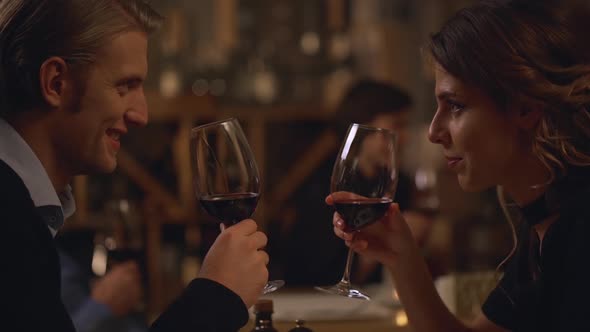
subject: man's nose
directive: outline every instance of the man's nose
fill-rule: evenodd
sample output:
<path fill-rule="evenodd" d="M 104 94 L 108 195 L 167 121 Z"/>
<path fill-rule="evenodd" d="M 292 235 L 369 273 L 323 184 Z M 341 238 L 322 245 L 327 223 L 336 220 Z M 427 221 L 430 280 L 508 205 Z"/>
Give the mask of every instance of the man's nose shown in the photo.
<path fill-rule="evenodd" d="M 140 127 L 145 126 L 148 122 L 148 112 L 147 103 L 145 97 L 142 92 L 141 96 L 132 106 L 125 114 L 125 120 L 132 124 Z"/>

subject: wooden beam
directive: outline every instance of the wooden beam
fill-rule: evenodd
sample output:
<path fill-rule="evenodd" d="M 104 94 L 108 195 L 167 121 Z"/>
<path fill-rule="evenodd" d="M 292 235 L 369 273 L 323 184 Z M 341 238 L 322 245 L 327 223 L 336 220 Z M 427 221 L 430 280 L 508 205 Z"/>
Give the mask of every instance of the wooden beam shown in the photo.
<path fill-rule="evenodd" d="M 169 98 L 163 97 L 156 91 L 147 91 L 145 92 L 149 113 L 149 120 L 152 122 L 176 122 L 180 119 L 189 117 L 193 119 L 198 118 L 215 118 L 217 114 L 214 99 L 207 95 L 201 97 L 190 94 Z"/>
<path fill-rule="evenodd" d="M 155 319 L 164 309 L 163 297 L 164 289 L 162 275 L 161 256 L 161 219 L 158 210 L 158 203 L 154 201 L 151 197 L 147 197 L 144 202 L 143 211 L 143 217 L 146 229 L 146 259 L 148 278 L 149 297 L 147 309 L 150 321 Z"/>
<path fill-rule="evenodd" d="M 297 163 L 292 166 L 285 174 L 282 179 L 274 187 L 274 191 L 268 195 L 272 200 L 272 208 L 268 212 L 268 218 L 278 211 L 276 211 L 293 193 L 312 172 L 319 167 L 324 160 L 333 156 L 340 143 L 336 134 L 330 128 L 321 133 L 321 134 L 302 156 L 297 159 Z"/>
<path fill-rule="evenodd" d="M 192 183 L 192 176 L 190 147 L 191 129 L 192 131 L 193 121 L 192 116 L 187 116 L 179 120 L 178 129 L 173 142 L 173 153 L 175 161 L 175 166 L 177 177 L 177 182 L 178 194 L 181 205 L 190 210 L 195 209 L 195 198 Z"/>
<path fill-rule="evenodd" d="M 147 193 L 147 195 L 152 197 L 162 203 L 165 208 L 170 220 L 180 220 L 186 217 L 187 213 L 183 207 L 178 201 L 175 196 L 171 193 L 163 186 L 129 154 L 123 149 L 121 149 L 118 154 L 118 164 L 121 171 L 125 174 L 135 183 Z"/>
<path fill-rule="evenodd" d="M 262 190 L 261 189 L 262 194 L 260 198 L 256 212 L 257 221 L 264 227 L 266 223 L 266 210 L 268 198 L 264 190 L 265 179 L 266 153 L 265 128 L 266 129 L 265 117 L 259 114 L 260 115 L 251 117 L 247 125 L 247 137 L 255 158 L 261 180 Z"/>
<path fill-rule="evenodd" d="M 76 203 L 75 222 L 78 226 L 84 226 L 88 225 L 89 210 L 88 207 L 88 176 L 85 175 L 75 176 L 73 182 L 73 190 L 74 198 Z"/>

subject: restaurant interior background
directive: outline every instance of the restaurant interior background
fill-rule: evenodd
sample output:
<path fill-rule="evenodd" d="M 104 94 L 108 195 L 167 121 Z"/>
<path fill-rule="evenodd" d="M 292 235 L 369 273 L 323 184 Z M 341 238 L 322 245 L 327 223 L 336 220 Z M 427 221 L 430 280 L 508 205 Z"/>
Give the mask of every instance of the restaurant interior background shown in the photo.
<path fill-rule="evenodd" d="M 77 177 L 74 184 L 77 206 L 76 216 L 69 220 L 62 234 L 81 247 L 76 251 L 90 263 L 92 256 L 116 249 L 142 258 L 145 277 L 148 311 L 157 313 L 196 275 L 200 261 L 219 230 L 217 225 L 197 204 L 193 194 L 189 152 L 190 129 L 196 125 L 230 117 L 237 117 L 245 130 L 257 160 L 263 184 L 261 199 L 254 217 L 270 235 L 269 248 L 276 244 L 275 234 L 286 236 L 297 219 L 301 188 L 325 158 L 334 158 L 333 145 L 341 143 L 328 139 L 333 111 L 346 89 L 356 80 L 367 77 L 390 82 L 408 91 L 414 100 L 412 115 L 412 138 L 401 159 L 403 169 L 415 179 L 417 206 L 434 216 L 424 251 L 445 273 L 493 270 L 510 249 L 511 239 L 509 228 L 500 211 L 494 190 L 479 194 L 465 194 L 458 187 L 455 176 L 446 170 L 439 147 L 428 142 L 426 134 L 429 121 L 436 107 L 433 95 L 433 77 L 420 54 L 420 47 L 454 11 L 471 2 L 463 0 L 151 0 L 152 5 L 167 18 L 164 27 L 152 37 L 149 52 L 149 76 L 145 86 L 151 120 L 147 127 L 133 130 L 124 140 L 119 158 L 119 166 L 114 175 Z M 285 278 L 279 249 L 276 254 L 271 251 L 271 278 Z M 318 243 L 305 243 L 318 253 L 325 249 Z M 94 261 L 94 271 L 106 268 Z M 329 227 L 331 220 L 315 220 Z"/>

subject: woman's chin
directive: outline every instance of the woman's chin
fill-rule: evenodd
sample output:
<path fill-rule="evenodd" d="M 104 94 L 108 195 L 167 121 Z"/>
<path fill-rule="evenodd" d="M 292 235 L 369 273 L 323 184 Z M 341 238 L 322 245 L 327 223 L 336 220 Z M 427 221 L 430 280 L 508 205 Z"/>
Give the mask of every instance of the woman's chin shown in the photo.
<path fill-rule="evenodd" d="M 468 176 L 458 175 L 458 180 L 459 184 L 463 191 L 468 192 L 480 192 L 488 189 L 492 187 L 493 187 L 493 185 L 486 182 L 476 181 Z"/>

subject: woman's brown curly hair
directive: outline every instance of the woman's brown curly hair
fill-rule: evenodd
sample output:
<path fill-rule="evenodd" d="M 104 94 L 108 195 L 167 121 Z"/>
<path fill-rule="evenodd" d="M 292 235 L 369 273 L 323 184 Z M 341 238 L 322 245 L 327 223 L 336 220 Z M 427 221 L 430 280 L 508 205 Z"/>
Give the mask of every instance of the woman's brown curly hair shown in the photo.
<path fill-rule="evenodd" d="M 564 208 L 566 202 L 576 195 L 579 180 L 590 182 L 590 126 L 590 44 L 586 37 L 590 27 L 590 11 L 585 1 L 567 0 L 513 0 L 509 1 L 483 1 L 474 6 L 460 11 L 444 25 L 440 32 L 433 35 L 425 50 L 429 59 L 444 68 L 447 72 L 466 83 L 477 87 L 490 96 L 501 110 L 542 110 L 542 116 L 530 139 L 531 151 L 549 171 L 550 178 L 537 186 L 547 186 L 546 200 Z M 503 189 L 498 186 L 498 196 L 502 207 L 510 223 L 514 245 L 513 249 L 499 267 L 503 266 L 516 251 L 518 244 L 515 225 L 506 204 Z"/>
<path fill-rule="evenodd" d="M 546 184 L 551 184 L 557 179 L 566 175 L 571 166 L 590 166 L 590 44 L 585 36 L 590 29 L 590 15 L 587 5 L 580 1 L 521 1 L 485 1 L 459 12 L 437 33 L 433 35 L 427 48 L 433 60 L 458 79 L 478 87 L 492 98 L 501 109 L 507 110 L 516 105 L 526 109 L 542 109 L 543 115 L 531 141 L 532 151 L 547 168 L 551 175 Z"/>

